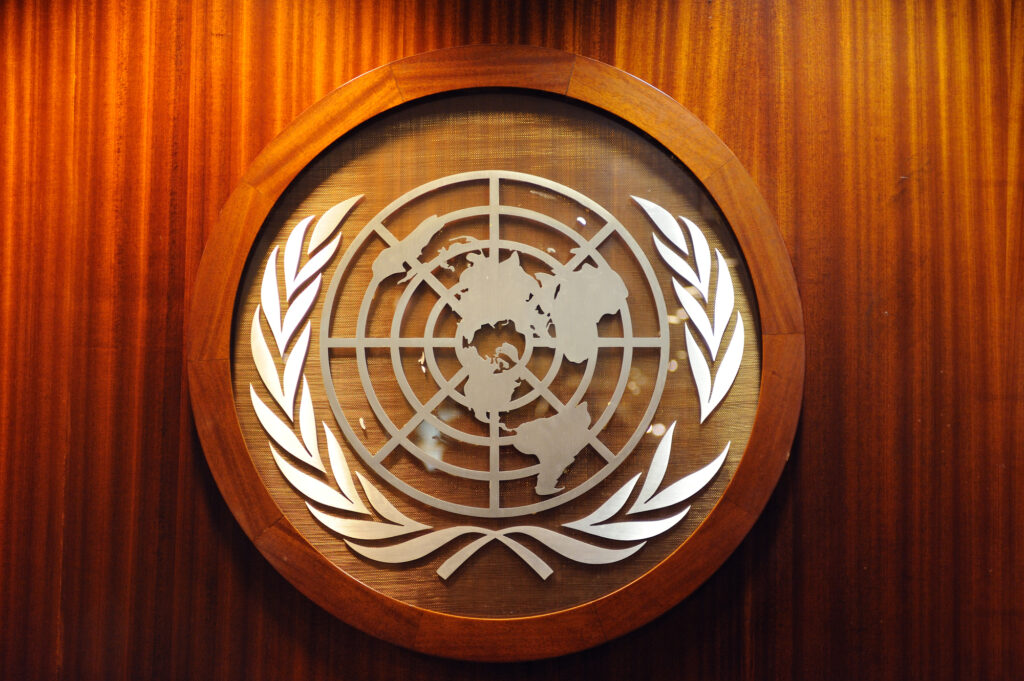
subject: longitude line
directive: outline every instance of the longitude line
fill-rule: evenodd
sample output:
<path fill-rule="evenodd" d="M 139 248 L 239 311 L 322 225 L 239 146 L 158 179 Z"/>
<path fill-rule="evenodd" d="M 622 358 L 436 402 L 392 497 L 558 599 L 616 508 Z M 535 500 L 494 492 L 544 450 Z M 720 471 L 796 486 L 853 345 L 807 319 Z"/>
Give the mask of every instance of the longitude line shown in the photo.
<path fill-rule="evenodd" d="M 545 386 L 527 378 L 527 381 L 531 383 L 554 408 L 560 413 L 566 408 L 565 404 Z M 615 454 L 598 438 L 596 434 L 592 434 L 588 441 L 602 457 L 609 461 L 615 459 Z M 535 380 L 538 377 L 534 376 Z"/>
<path fill-rule="evenodd" d="M 415 415 L 408 420 L 396 434 L 373 455 L 374 461 L 381 461 L 393 451 L 427 416 L 448 395 L 443 389 L 439 389 L 427 402 L 422 405 L 422 409 L 417 410 Z M 465 370 L 461 370 L 454 375 L 451 384 L 456 385 L 464 376 Z"/>
<path fill-rule="evenodd" d="M 489 436 L 490 440 L 489 451 L 489 469 L 491 476 L 489 483 L 489 506 L 494 509 L 499 508 L 500 502 L 500 483 L 497 475 L 500 469 L 499 426 L 498 412 L 495 410 L 490 412 L 490 425 Z"/>
<path fill-rule="evenodd" d="M 581 261 L 587 257 L 592 253 L 597 253 L 597 249 L 614 231 L 616 227 L 612 222 L 608 222 L 592 238 L 587 240 L 587 250 L 584 251 L 582 247 L 576 250 L 575 255 L 564 265 L 567 269 L 571 270 Z"/>
<path fill-rule="evenodd" d="M 498 242 L 500 237 L 499 212 L 500 199 L 499 188 L 499 177 L 491 177 L 489 181 L 489 242 L 490 240 L 489 255 L 490 259 L 497 262 L 499 258 Z"/>

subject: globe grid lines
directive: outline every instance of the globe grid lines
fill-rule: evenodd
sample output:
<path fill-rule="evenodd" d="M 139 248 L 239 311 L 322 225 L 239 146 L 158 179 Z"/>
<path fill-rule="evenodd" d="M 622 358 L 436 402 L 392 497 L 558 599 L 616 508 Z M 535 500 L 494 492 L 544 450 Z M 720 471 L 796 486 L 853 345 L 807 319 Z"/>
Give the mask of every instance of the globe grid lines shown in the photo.
<path fill-rule="evenodd" d="M 355 238 L 335 272 L 325 303 L 325 317 L 321 329 L 321 363 L 327 397 L 345 437 L 363 460 L 399 490 L 431 506 L 456 513 L 481 517 L 508 517 L 537 512 L 565 503 L 594 487 L 626 458 L 642 437 L 660 401 L 667 374 L 669 337 L 665 305 L 653 269 L 631 234 L 603 207 L 576 191 L 543 178 L 505 171 L 478 171 L 438 179 L 402 195 L 377 214 Z M 654 300 L 660 335 L 633 338 L 628 302 L 616 311 L 622 323 L 622 337 L 597 336 L 577 391 L 564 403 L 549 389 L 564 359 L 557 339 L 529 338 L 533 346 L 552 348 L 556 354 L 543 379 L 524 366 L 520 373 L 529 385 L 526 394 L 514 399 L 525 404 L 542 398 L 559 412 L 580 402 L 592 380 L 599 351 L 610 348 L 622 348 L 622 363 L 612 399 L 588 430 L 589 443 L 604 460 L 604 466 L 582 483 L 535 503 L 504 507 L 500 505 L 500 483 L 539 474 L 541 463 L 508 470 L 500 470 L 500 447 L 511 443 L 510 436 L 500 436 L 500 414 L 513 410 L 509 407 L 487 413 L 488 436 L 476 435 L 450 427 L 433 413 L 446 398 L 462 394 L 456 389 L 469 375 L 463 366 L 448 380 L 440 370 L 433 352 L 438 349 L 454 349 L 461 339 L 457 336 L 432 337 L 440 313 L 447 307 L 459 317 L 457 297 L 434 274 L 440 265 L 472 251 L 497 262 L 502 251 L 523 253 L 553 270 L 573 271 L 587 260 L 615 272 L 596 249 L 613 234 L 618 234 L 641 271 Z M 378 279 L 377 273 L 367 286 L 359 312 L 356 337 L 335 337 L 328 335 L 338 290 L 362 245 L 374 234 L 385 242 L 386 250 L 407 241 L 420 227 L 399 240 L 383 222 L 406 203 L 446 186 L 485 179 L 489 185 L 489 205 L 460 209 L 432 219 L 434 228 L 413 257 L 402 257 L 401 266 L 409 268 L 401 283 L 407 285 L 395 307 L 390 337 L 368 337 L 365 332 L 369 309 L 379 287 L 391 274 Z M 355 348 L 357 370 L 368 402 L 390 439 L 374 453 L 369 452 L 338 402 L 330 366 L 330 350 L 337 348 Z M 433 468 L 459 477 L 488 482 L 488 506 L 469 506 L 439 499 L 409 484 L 383 465 L 383 460 L 400 447 Z M 651 348 L 659 351 L 657 376 L 647 408 L 630 439 L 615 453 L 599 437 L 621 402 L 627 383 L 635 349 Z M 590 238 L 547 215 L 498 203 L 500 181 L 539 186 L 571 200 L 604 219 L 604 225 Z M 458 467 L 423 451 L 408 438 L 424 420 L 441 432 L 490 449 L 487 470 Z M 392 369 L 414 416 L 400 427 L 394 424 L 375 395 L 366 358 L 368 348 L 388 348 Z M 501 239 L 502 217 L 520 218 L 559 232 L 576 243 L 572 256 L 564 263 L 529 244 Z M 421 259 L 430 239 L 453 223 L 469 217 L 488 217 L 488 237 L 445 247 L 428 262 Z M 409 383 L 401 364 L 401 349 L 418 347 L 438 389 L 431 398 L 421 401 Z M 400 336 L 401 324 L 412 296 L 424 284 L 438 296 L 420 337 Z"/>
<path fill-rule="evenodd" d="M 486 242 L 475 241 L 456 244 L 426 263 L 406 261 L 414 275 L 396 305 L 390 338 L 399 338 L 405 309 L 426 273 L 437 281 L 432 272 L 460 255 L 481 250 L 481 243 L 486 243 L 489 259 L 499 260 L 501 250 L 525 253 L 545 263 L 549 269 L 571 271 L 589 256 L 601 266 L 612 269 L 596 249 L 614 232 L 614 224 L 608 221 L 594 237 L 587 239 L 562 223 L 540 213 L 524 210 L 517 212 L 517 218 L 528 214 L 531 219 L 557 230 L 577 243 L 573 256 L 566 263 L 531 245 L 500 239 L 500 217 L 505 207 L 498 204 L 497 180 L 493 178 L 489 181 L 491 205 L 466 208 L 436 217 L 437 233 L 452 223 L 465 218 L 486 215 L 490 218 L 490 239 Z M 435 416 L 432 410 L 424 414 L 424 406 L 411 387 L 401 366 L 398 349 L 391 345 L 392 366 L 403 394 L 421 420 L 430 420 L 436 429 L 463 441 L 489 447 L 491 451 L 490 481 L 499 482 L 493 475 L 500 469 L 496 461 L 498 447 L 513 444 L 513 437 L 495 436 L 495 424 L 490 424 L 492 432 L 486 439 L 459 431 Z M 538 384 L 533 382 L 528 368 L 522 374 L 524 379 L 531 383 L 533 389 L 510 403 L 503 412 L 513 411 L 535 400 L 536 393 L 542 393 L 548 403 L 559 412 L 581 400 L 593 376 L 595 362 L 588 359 L 585 373 L 574 395 L 564 403 L 548 390 L 558 371 L 563 354 L 555 342 L 556 356 L 546 375 Z M 591 432 L 590 444 L 609 462 L 616 456 L 596 437 L 619 401 L 627 381 L 633 348 L 624 348 L 623 365 L 615 395 Z M 436 382 L 443 390 L 454 385 L 438 370 L 433 345 L 424 348 L 426 361 Z M 439 297 L 424 329 L 425 338 L 434 327 L 439 311 L 446 306 L 458 315 L 458 310 L 451 302 L 459 302 L 451 296 Z M 409 441 L 400 443 L 427 465 L 436 466 L 437 460 Z M 538 464 L 513 470 L 520 474 L 506 479 L 518 479 L 536 474 L 542 466 Z M 631 323 L 627 308 L 619 310 L 624 322 L 623 339 L 631 336 Z M 447 390 L 449 398 L 469 409 L 473 408 L 457 390 Z M 544 339 L 535 342 L 526 335 L 529 347 L 542 344 Z M 361 317 L 358 331 L 364 330 L 366 320 Z M 365 353 L 360 353 L 358 361 L 365 361 Z M 368 289 L 365 295 L 369 300 L 373 297 Z M 519 364 L 524 365 L 527 360 L 521 359 Z M 497 488 L 492 485 L 492 497 Z M 457 352 L 459 347 L 457 338 L 455 347 Z"/>
<path fill-rule="evenodd" d="M 486 439 L 456 430 L 441 419 L 416 396 L 401 365 L 400 354 L 393 344 L 390 348 L 394 372 L 404 396 L 413 408 L 414 430 L 422 421 L 430 421 L 435 428 L 465 442 L 487 446 L 490 450 L 489 475 L 483 478 L 491 483 L 492 506 L 497 507 L 498 482 L 531 477 L 539 472 L 541 464 L 509 470 L 499 478 L 498 448 L 513 443 L 513 436 L 499 437 L 500 420 L 491 412 L 488 419 L 490 434 Z M 492 223 L 491 236 L 486 246 L 490 260 L 500 258 L 500 250 L 524 252 L 546 263 L 551 270 L 560 269 L 570 271 L 572 266 L 588 257 L 598 259 L 598 264 L 610 268 L 596 249 L 595 242 L 601 242 L 613 232 L 604 230 L 590 240 L 582 239 L 578 233 L 561 223 L 549 219 L 548 224 L 576 240 L 580 248 L 569 262 L 563 263 L 541 250 L 522 243 L 495 238 Z M 593 376 L 595 362 L 588 357 L 584 375 L 572 397 L 564 403 L 551 392 L 550 386 L 557 374 L 562 355 L 556 343 L 552 343 L 558 354 L 544 378 L 539 380 L 527 367 L 520 374 L 530 384 L 533 390 L 516 399 L 499 412 L 510 412 L 535 400 L 538 393 L 559 412 L 581 400 Z M 439 255 L 419 268 L 410 261 L 406 261 L 415 275 L 407 284 L 395 308 L 390 338 L 398 338 L 408 304 L 424 277 L 423 273 L 433 274 L 442 264 L 466 253 L 480 251 L 480 242 L 467 242 L 448 248 L 445 256 Z M 473 469 L 445 465 L 405 438 L 398 442 L 425 464 L 457 474 Z M 461 383 L 447 378 L 439 371 L 432 371 L 433 377 L 447 397 L 467 408 L 472 408 L 465 395 L 452 388 Z M 632 348 L 627 346 L 615 395 L 601 416 L 606 422 L 619 400 L 628 376 Z M 438 298 L 424 329 L 424 338 L 429 336 L 438 315 L 434 312 L 447 307 L 458 315 L 458 311 L 449 301 L 458 300 L 451 297 Z M 589 442 L 607 462 L 616 457 L 597 436 L 602 428 L 595 426 L 590 429 L 591 435 Z M 478 207 L 457 211 L 460 217 L 452 219 L 451 214 L 438 217 L 439 231 L 461 217 L 482 214 Z M 624 340 L 632 332 L 628 309 L 620 310 L 624 323 Z M 424 350 L 432 369 L 437 366 L 432 352 L 435 346 L 427 345 Z M 400 436 L 390 427 L 393 439 L 385 445 L 389 454 Z M 501 212 L 501 205 L 487 211 L 492 216 Z M 358 330 L 363 332 L 366 320 L 360 317 Z M 365 352 L 360 350 L 357 361 L 365 363 Z M 373 292 L 368 289 L 365 296 L 372 300 Z M 373 457 L 379 461 L 385 458 L 378 453 Z M 528 347 L 535 344 L 527 335 Z M 453 347 L 459 348 L 458 337 Z"/>
<path fill-rule="evenodd" d="M 407 286 L 397 305 L 391 334 L 392 338 L 398 337 L 398 326 L 402 319 L 404 310 L 419 284 L 415 277 Z M 435 380 L 440 386 L 448 380 L 439 369 L 433 351 L 437 346 L 427 346 L 425 350 L 425 361 Z M 424 329 L 424 338 L 435 329 L 438 318 L 445 307 L 445 299 L 439 298 L 426 321 Z M 461 244 L 449 248 L 450 260 L 461 255 L 479 250 L 472 242 Z M 556 357 L 544 381 L 548 385 L 554 378 L 562 353 L 556 348 Z M 515 403 L 509 405 L 509 412 L 533 401 L 525 399 L 533 394 L 532 393 L 517 398 Z M 543 255 L 561 267 L 561 263 L 539 249 L 530 247 L 519 250 L 535 252 L 536 256 Z M 459 399 L 457 391 L 451 391 L 450 397 L 466 408 L 471 408 L 469 404 Z M 426 264 L 432 272 L 440 263 L 440 255 Z M 512 250 L 512 246 L 519 243 L 499 240 L 499 248 L 504 245 L 506 250 Z M 539 345 L 536 341 L 526 336 L 532 353 L 532 348 Z M 408 385 L 403 376 L 398 376 L 404 392 Z M 458 337 L 453 337 L 452 348 L 458 349 Z M 406 395 L 407 399 L 415 399 L 410 387 Z M 524 364 L 529 360 L 521 358 L 519 363 Z M 392 347 L 392 358 L 396 353 Z M 510 444 L 509 441 L 501 444 Z"/>

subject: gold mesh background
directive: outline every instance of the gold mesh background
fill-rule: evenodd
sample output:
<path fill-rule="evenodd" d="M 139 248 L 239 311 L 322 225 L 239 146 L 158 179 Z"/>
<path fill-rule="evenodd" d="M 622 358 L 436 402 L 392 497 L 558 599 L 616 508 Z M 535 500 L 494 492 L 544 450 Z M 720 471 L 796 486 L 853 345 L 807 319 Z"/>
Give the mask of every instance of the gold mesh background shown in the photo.
<path fill-rule="evenodd" d="M 708 194 L 676 160 L 642 134 L 606 114 L 558 98 L 515 92 L 482 92 L 444 96 L 388 112 L 345 136 L 312 162 L 285 191 L 268 218 L 251 255 L 237 299 L 233 337 L 233 378 L 238 416 L 251 454 L 263 481 L 286 516 L 323 555 L 353 577 L 388 596 L 424 608 L 460 615 L 508 617 L 546 613 L 585 603 L 637 579 L 681 545 L 708 514 L 731 479 L 746 446 L 757 405 L 760 376 L 760 332 L 750 279 L 733 235 Z M 250 356 L 250 328 L 259 299 L 262 272 L 271 248 L 281 246 L 296 223 L 358 193 L 366 196 L 344 222 L 342 247 L 327 269 L 313 314 L 314 326 L 305 372 L 317 409 L 317 422 L 326 421 L 340 437 L 351 470 L 367 476 L 405 515 L 436 528 L 467 524 L 489 528 L 528 524 L 549 528 L 606 548 L 627 546 L 563 529 L 561 524 L 584 517 L 633 476 L 647 470 L 660 437 L 650 432 L 604 481 L 576 500 L 538 514 L 503 520 L 468 517 L 437 510 L 394 490 L 359 459 L 342 436 L 326 400 L 320 362 L 319 324 L 329 282 L 355 236 L 381 209 L 406 192 L 430 181 L 471 170 L 511 170 L 541 176 L 579 191 L 603 206 L 631 232 L 656 272 L 670 315 L 671 361 L 665 390 L 651 424 L 656 433 L 676 422 L 671 461 L 663 487 L 709 463 L 731 440 L 730 454 L 717 478 L 694 499 L 688 516 L 672 530 L 649 541 L 636 555 L 614 565 L 592 566 L 571 562 L 528 538 L 517 537 L 555 570 L 545 581 L 498 541 L 490 542 L 446 581 L 435 573 L 441 562 L 476 537 L 465 537 L 416 562 L 390 566 L 361 559 L 310 514 L 301 495 L 282 476 L 271 455 L 267 436 L 251 407 L 250 384 L 272 406 Z M 669 272 L 654 247 L 651 223 L 630 197 L 641 196 L 699 224 L 713 249 L 720 249 L 731 267 L 737 307 L 746 324 L 744 359 L 731 393 L 704 424 L 700 424 L 697 397 L 686 356 L 685 315 L 678 307 Z M 657 363 L 656 353 L 637 351 L 629 371 L 629 387 L 601 439 L 621 445 L 631 435 L 649 401 Z M 331 354 L 331 370 L 339 400 L 357 433 L 371 444 L 386 436 L 365 399 L 351 356 L 340 350 Z M 463 503 L 486 503 L 486 492 L 455 476 L 429 471 L 410 456 L 392 455 L 386 467 L 418 489 Z M 626 249 L 611 240 L 600 252 L 629 286 L 635 336 L 658 331 L 653 299 Z M 591 231 L 602 222 L 562 196 L 524 186 L 510 186 L 501 193 L 502 204 L 528 207 Z M 367 239 L 339 294 L 330 334 L 352 335 L 355 308 L 369 279 L 370 264 L 384 246 Z M 427 197 L 391 227 L 399 239 L 424 217 L 487 202 L 487 184 L 467 184 Z M 367 363 L 380 401 L 399 423 L 412 411 L 394 382 L 389 355 L 370 351 Z M 623 362 L 622 352 L 603 350 L 587 399 L 594 404 L 607 399 Z M 503 236 L 563 253 L 572 245 L 529 223 L 502 225 Z M 604 467 L 604 460 L 588 447 L 577 456 L 559 483 L 570 490 Z M 401 362 L 418 397 L 436 390 L 421 367 L 418 350 L 402 352 Z M 532 479 L 502 487 L 502 502 L 513 505 L 536 501 Z M 468 468 L 483 467 L 479 451 L 446 443 L 444 459 Z M 387 294 L 375 307 L 370 332 L 386 336 L 392 324 Z M 553 392 L 570 395 L 578 367 L 563 364 Z M 435 302 L 425 295 L 411 301 L 406 313 L 414 327 Z M 502 468 L 531 465 L 536 460 L 509 447 L 502 450 Z M 616 318 L 604 317 L 602 335 L 621 333 Z M 514 421 L 545 415 L 542 403 L 509 420 Z M 467 432 L 482 426 L 463 415 L 456 423 Z M 450 335 L 454 319 L 441 319 L 436 333 Z M 629 519 L 655 519 L 673 514 L 667 510 Z M 331 482 L 323 432 L 319 443 Z M 439 356 L 438 363 L 451 371 L 453 359 Z M 540 353 L 533 360 L 542 371 L 546 358 Z M 432 242 L 423 254 L 445 245 Z"/>

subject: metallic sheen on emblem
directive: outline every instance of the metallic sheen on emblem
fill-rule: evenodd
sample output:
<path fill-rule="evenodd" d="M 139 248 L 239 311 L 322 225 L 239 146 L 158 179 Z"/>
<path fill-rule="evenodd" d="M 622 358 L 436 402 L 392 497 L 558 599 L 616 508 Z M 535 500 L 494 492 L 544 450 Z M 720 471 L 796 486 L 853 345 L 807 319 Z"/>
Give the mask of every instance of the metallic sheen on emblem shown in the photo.
<path fill-rule="evenodd" d="M 666 305 L 652 266 L 628 230 L 602 206 L 569 187 L 529 174 L 493 170 L 458 174 L 430 182 L 402 195 L 377 214 L 350 243 L 327 291 L 320 336 L 320 363 L 328 400 L 349 445 L 369 467 L 409 496 L 441 510 L 477 517 L 513 517 L 554 508 L 594 488 L 627 457 L 647 430 L 663 392 L 670 357 Z M 658 354 L 657 371 L 648 403 L 625 444 L 612 449 L 601 438 L 627 387 L 632 359 L 638 348 Z M 440 190 L 467 183 L 487 183 L 489 202 L 427 217 L 401 240 L 388 229 L 389 219 L 410 202 Z M 385 463 L 400 450 L 416 458 L 425 468 L 488 485 L 487 504 L 471 505 L 430 494 L 395 474 Z M 660 327 L 657 335 L 634 336 L 629 306 L 635 298 L 598 248 L 612 236 L 623 241 L 647 285 Z M 588 239 L 577 229 L 540 212 L 502 203 L 502 189 L 512 184 L 558 195 L 603 222 Z M 372 275 L 363 292 L 354 336 L 343 337 L 330 334 L 340 294 L 372 240 L 383 242 L 372 262 Z M 360 414 L 345 414 L 335 389 L 335 372 L 356 370 L 374 415 L 389 437 L 382 446 L 369 447 Z M 367 356 L 375 348 L 389 352 L 394 379 L 414 413 L 412 418 L 390 414 L 376 393 Z M 582 398 L 599 368 L 598 353 L 603 348 L 615 348 L 623 356 L 608 404 L 590 404 Z M 575 245 L 566 254 L 504 237 L 503 222 L 529 223 Z M 486 452 L 486 463 L 474 469 L 444 460 L 444 450 L 423 446 L 424 432 Z M 588 445 L 603 458 L 603 465 L 582 483 L 566 490 L 558 482 Z M 420 350 L 423 370 L 437 386 L 432 396 L 424 400 L 410 384 L 402 358 L 402 349 Z M 370 322 L 380 298 L 394 295 L 400 288 L 388 335 L 370 335 Z M 517 505 L 503 504 L 502 485 L 530 478 L 538 501 Z M 409 303 L 420 294 L 437 299 L 412 333 Z M 537 460 L 537 464 L 508 468 L 502 466 L 502 447 L 510 447 Z M 539 402 L 548 415 L 509 423 L 507 415 Z M 551 387 L 565 372 L 578 381 L 569 399 L 560 398 Z M 477 421 L 485 435 L 452 426 L 453 411 Z M 468 233 L 464 225 L 475 219 L 488 221 L 485 238 Z M 602 334 L 598 322 L 617 317 L 618 335 Z M 353 351 L 354 362 L 332 362 L 332 352 Z M 452 320 L 449 334 L 437 332 L 444 318 Z M 448 353 L 450 370 L 443 368 L 438 353 Z M 551 358 L 548 362 L 533 361 L 541 350 Z"/>

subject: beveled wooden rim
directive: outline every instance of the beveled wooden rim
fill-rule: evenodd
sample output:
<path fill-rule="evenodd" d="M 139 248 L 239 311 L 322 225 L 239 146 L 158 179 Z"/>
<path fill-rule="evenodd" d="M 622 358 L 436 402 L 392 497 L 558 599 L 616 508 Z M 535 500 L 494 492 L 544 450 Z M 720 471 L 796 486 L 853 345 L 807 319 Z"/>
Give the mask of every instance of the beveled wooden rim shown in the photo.
<path fill-rule="evenodd" d="M 188 331 L 187 367 L 194 417 L 208 463 L 226 501 L 246 533 L 277 570 L 312 600 L 348 623 L 385 640 L 426 653 L 470 660 L 525 660 L 556 656 L 600 644 L 652 620 L 691 593 L 721 565 L 750 529 L 776 485 L 794 436 L 801 402 L 805 359 L 802 313 L 792 266 L 779 230 L 751 178 L 723 142 L 682 105 L 651 86 L 609 65 L 555 50 L 521 46 L 470 46 L 425 53 L 378 68 L 345 84 L 308 109 L 260 153 L 226 203 L 205 250 L 193 292 Z M 263 484 L 245 445 L 235 409 L 230 368 L 231 321 L 237 293 L 248 254 L 269 211 L 298 172 L 338 138 L 375 115 L 408 101 L 443 92 L 480 87 L 519 88 L 563 95 L 602 108 L 646 132 L 681 160 L 712 195 L 734 232 L 749 266 L 761 322 L 762 372 L 759 404 L 748 445 L 730 483 L 709 516 L 678 549 L 637 580 L 593 602 L 545 615 L 508 619 L 468 618 L 424 610 L 381 595 L 347 575 L 315 550 L 283 515 Z"/>

